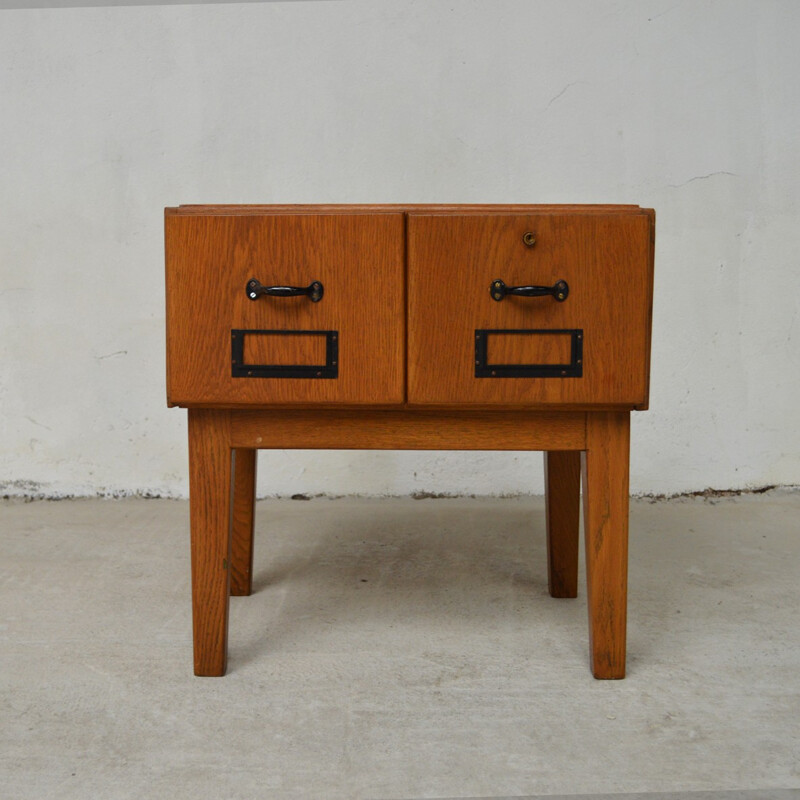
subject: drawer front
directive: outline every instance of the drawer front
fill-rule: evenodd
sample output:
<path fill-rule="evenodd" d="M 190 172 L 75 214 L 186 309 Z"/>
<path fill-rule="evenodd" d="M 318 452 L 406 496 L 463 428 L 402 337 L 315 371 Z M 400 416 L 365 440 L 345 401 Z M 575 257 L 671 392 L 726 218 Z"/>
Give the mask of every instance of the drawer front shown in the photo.
<path fill-rule="evenodd" d="M 404 289 L 404 225 L 401 213 L 349 214 L 166 215 L 168 400 L 172 405 L 361 404 L 396 404 L 404 401 L 405 294 Z M 279 296 L 259 294 L 253 301 L 245 287 L 252 278 L 263 287 L 309 287 L 314 281 L 322 284 L 322 296 L 316 303 L 308 296 Z"/>
<path fill-rule="evenodd" d="M 577 212 L 552 213 L 439 215 L 410 213 L 408 223 L 408 399 L 410 404 L 549 405 L 594 406 L 605 405 L 647 406 L 652 293 L 652 212 L 642 211 L 615 213 Z M 502 299 L 493 299 L 490 289 L 498 281 L 509 287 L 541 286 L 565 297 L 504 294 L 503 285 L 493 289 Z"/>

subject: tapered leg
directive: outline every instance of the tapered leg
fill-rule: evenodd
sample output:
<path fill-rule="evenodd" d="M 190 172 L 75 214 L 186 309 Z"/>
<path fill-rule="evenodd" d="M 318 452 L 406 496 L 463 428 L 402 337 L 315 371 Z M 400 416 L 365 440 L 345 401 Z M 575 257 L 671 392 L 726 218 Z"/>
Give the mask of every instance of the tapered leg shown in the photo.
<path fill-rule="evenodd" d="M 548 587 L 551 596 L 559 598 L 577 598 L 581 461 L 580 451 L 546 451 L 544 455 L 548 574 Z"/>
<path fill-rule="evenodd" d="M 629 487 L 629 412 L 592 412 L 587 415 L 587 449 L 583 455 L 584 525 L 591 660 L 592 672 L 596 678 L 612 679 L 625 677 Z"/>
<path fill-rule="evenodd" d="M 233 496 L 231 562 L 231 594 L 235 596 L 246 596 L 251 594 L 253 558 L 254 507 L 255 499 L 257 450 L 236 448 L 233 452 Z"/>
<path fill-rule="evenodd" d="M 197 676 L 222 676 L 226 671 L 230 565 L 231 491 L 230 413 L 222 410 L 190 409 L 188 413 L 189 429 L 191 557 L 194 646 L 194 671 Z"/>

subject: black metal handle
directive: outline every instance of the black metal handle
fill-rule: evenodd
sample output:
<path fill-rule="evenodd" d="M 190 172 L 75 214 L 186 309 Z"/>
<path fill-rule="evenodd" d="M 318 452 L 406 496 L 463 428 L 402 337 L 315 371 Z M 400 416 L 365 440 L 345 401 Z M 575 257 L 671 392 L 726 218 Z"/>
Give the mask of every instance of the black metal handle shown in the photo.
<path fill-rule="evenodd" d="M 318 302 L 323 298 L 324 288 L 321 282 L 315 281 L 306 287 L 280 286 L 264 286 L 256 278 L 251 278 L 246 285 L 246 291 L 247 295 L 250 300 L 255 300 L 262 295 L 281 297 L 308 296 L 312 302 Z"/>
<path fill-rule="evenodd" d="M 501 301 L 508 295 L 513 295 L 525 297 L 553 296 L 558 302 L 563 302 L 569 296 L 569 286 L 565 280 L 558 280 L 552 287 L 535 285 L 511 287 L 506 285 L 500 278 L 492 282 L 489 288 L 491 297 L 496 301 Z"/>

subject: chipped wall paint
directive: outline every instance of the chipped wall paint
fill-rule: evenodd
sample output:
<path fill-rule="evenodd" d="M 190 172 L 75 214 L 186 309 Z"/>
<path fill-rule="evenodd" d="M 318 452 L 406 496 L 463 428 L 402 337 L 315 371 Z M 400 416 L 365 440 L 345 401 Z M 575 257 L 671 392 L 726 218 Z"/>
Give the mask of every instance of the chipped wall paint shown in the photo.
<path fill-rule="evenodd" d="M 658 209 L 651 411 L 634 415 L 632 489 L 658 493 L 800 483 L 797 226 L 800 185 L 800 47 L 800 5 L 793 2 L 495 2 L 322 2 L 51 9 L 0 11 L 0 208 L 0 479 L 9 494 L 187 493 L 185 413 L 165 408 L 162 207 L 183 202 L 632 202 Z M 293 452 L 261 454 L 261 493 L 516 493 L 543 490 L 539 454 L 342 452 Z"/>

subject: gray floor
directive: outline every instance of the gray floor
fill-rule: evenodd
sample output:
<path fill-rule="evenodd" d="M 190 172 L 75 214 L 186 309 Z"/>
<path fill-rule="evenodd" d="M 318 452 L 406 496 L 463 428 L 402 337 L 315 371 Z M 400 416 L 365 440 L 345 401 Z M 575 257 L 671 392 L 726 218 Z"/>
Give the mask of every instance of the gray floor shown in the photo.
<path fill-rule="evenodd" d="M 620 682 L 595 682 L 588 672 L 585 594 L 573 601 L 547 597 L 542 499 L 266 501 L 258 504 L 255 595 L 232 599 L 229 676 L 219 680 L 191 676 L 187 502 L 155 500 L 0 503 L 0 796 L 4 798 L 486 798 L 595 793 L 713 792 L 697 798 L 788 798 L 800 785 L 800 493 L 776 493 L 717 500 L 636 501 L 632 504 L 628 679 Z"/>

